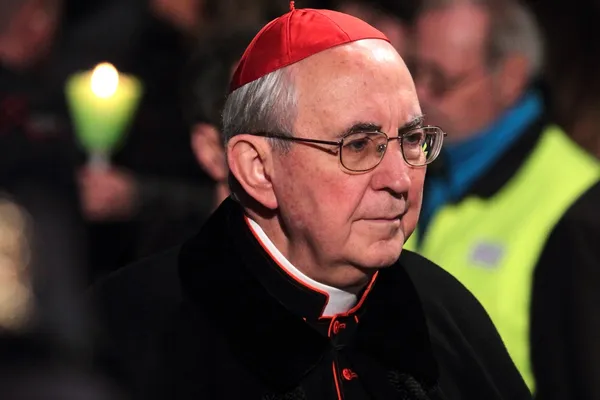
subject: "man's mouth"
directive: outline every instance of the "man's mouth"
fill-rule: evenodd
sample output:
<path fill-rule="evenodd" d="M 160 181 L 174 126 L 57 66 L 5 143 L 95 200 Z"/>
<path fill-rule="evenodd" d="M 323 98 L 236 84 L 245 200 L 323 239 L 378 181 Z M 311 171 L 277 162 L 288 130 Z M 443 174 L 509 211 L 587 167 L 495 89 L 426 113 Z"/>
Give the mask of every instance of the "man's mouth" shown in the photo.
<path fill-rule="evenodd" d="M 369 221 L 373 221 L 378 222 L 376 221 L 385 222 L 392 222 L 401 220 L 406 213 L 406 211 L 400 213 L 387 215 L 385 216 L 379 216 L 372 218 L 365 218 L 365 220 Z"/>

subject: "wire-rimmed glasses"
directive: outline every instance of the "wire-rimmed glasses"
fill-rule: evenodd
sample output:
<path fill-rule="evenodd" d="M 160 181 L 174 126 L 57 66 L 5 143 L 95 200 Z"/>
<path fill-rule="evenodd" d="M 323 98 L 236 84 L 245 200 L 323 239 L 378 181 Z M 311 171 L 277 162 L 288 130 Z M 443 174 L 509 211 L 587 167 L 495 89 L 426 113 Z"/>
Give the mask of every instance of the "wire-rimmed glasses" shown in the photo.
<path fill-rule="evenodd" d="M 421 167 L 431 163 L 437 158 L 441 150 L 444 138 L 446 134 L 442 129 L 436 126 L 425 126 L 411 129 L 398 136 L 390 137 L 385 132 L 377 131 L 353 132 L 344 136 L 338 141 L 329 141 L 267 133 L 252 133 L 252 135 L 275 139 L 299 142 L 337 146 L 341 165 L 351 172 L 367 172 L 377 167 L 382 160 L 389 146 L 389 142 L 393 140 L 399 140 L 401 152 L 406 163 L 414 167 Z"/>

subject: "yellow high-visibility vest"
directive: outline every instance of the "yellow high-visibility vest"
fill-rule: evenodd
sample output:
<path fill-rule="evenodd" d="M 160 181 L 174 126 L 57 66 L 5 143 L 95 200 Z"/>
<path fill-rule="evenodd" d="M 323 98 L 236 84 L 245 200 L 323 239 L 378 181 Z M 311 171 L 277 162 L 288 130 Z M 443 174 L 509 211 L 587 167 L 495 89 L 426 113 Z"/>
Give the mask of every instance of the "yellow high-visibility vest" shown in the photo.
<path fill-rule="evenodd" d="M 492 198 L 484 199 L 470 195 L 458 203 L 443 206 L 433 218 L 417 249 L 415 232 L 404 247 L 416 251 L 436 263 L 449 272 L 471 291 L 487 311 L 498 330 L 512 358 L 530 389 L 534 392 L 535 384 L 530 361 L 530 304 L 534 269 L 549 235 L 562 216 L 577 199 L 600 178 L 600 163 L 575 144 L 556 125 L 545 128 L 536 147 L 515 175 Z"/>

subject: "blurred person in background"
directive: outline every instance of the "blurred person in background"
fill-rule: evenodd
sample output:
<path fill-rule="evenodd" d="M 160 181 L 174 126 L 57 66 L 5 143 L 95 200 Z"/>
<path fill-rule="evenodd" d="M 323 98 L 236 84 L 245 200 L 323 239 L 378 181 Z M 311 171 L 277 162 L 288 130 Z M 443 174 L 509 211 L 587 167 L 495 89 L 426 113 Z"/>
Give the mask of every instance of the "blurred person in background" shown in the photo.
<path fill-rule="evenodd" d="M 531 6 L 539 20 L 547 41 L 544 77 L 549 90 L 550 103 L 558 121 L 575 140 L 591 152 L 600 158 L 600 132 L 598 128 L 600 124 L 600 74 L 600 43 L 597 39 L 600 35 L 600 26 L 597 22 L 600 18 L 600 3 L 596 0 L 578 0 L 575 7 L 566 1 L 541 2 L 536 0 L 524 0 Z"/>
<path fill-rule="evenodd" d="M 42 331 L 62 346 L 64 351 L 76 357 L 86 342 L 85 313 L 74 299 L 84 287 L 87 273 L 85 232 L 79 204 L 76 183 L 74 175 L 75 165 L 69 126 L 62 95 L 62 82 L 57 81 L 49 71 L 56 60 L 56 49 L 63 4 L 60 0 L 3 0 L 0 4 L 0 188 L 2 207 L 0 219 L 2 240 L 15 244 L 18 237 L 27 253 L 15 265 L 15 251 L 3 247 L 3 278 L 12 277 L 13 288 L 15 295 L 12 300 L 3 295 L 5 301 L 25 302 L 28 313 L 32 310 L 33 315 L 28 315 L 27 327 Z M 20 273 L 14 276 L 15 267 Z"/>
<path fill-rule="evenodd" d="M 184 97 L 186 120 L 190 121 L 191 131 L 191 147 L 199 164 L 214 182 L 213 204 L 215 209 L 230 194 L 228 183 L 228 169 L 225 156 L 224 139 L 221 134 L 221 111 L 224 105 L 231 76 L 245 49 L 259 29 L 255 27 L 240 28 L 228 32 L 220 30 L 201 41 L 189 64 L 183 81 L 185 82 Z"/>
<path fill-rule="evenodd" d="M 12 332 L 0 331 L 0 392 L 3 400 L 121 400 L 125 399 L 113 386 L 100 376 L 66 360 L 61 353 L 43 338 L 33 334 L 16 334 Z"/>
<path fill-rule="evenodd" d="M 146 196 L 139 202 L 141 218 L 150 214 L 152 223 L 144 230 L 143 235 L 138 232 L 137 245 L 142 254 L 150 254 L 179 243 L 196 233 L 210 213 L 230 194 L 227 182 L 227 170 L 222 139 L 220 135 L 220 111 L 224 103 L 231 74 L 245 48 L 259 28 L 245 28 L 230 32 L 219 30 L 200 38 L 190 60 L 183 70 L 181 90 L 182 118 L 189 128 L 188 145 L 192 151 L 198 164 L 210 179 L 186 184 L 177 180 L 160 178 L 151 180 L 142 178 L 136 185 L 141 185 L 139 195 Z M 93 178 L 85 184 L 94 183 Z"/>
<path fill-rule="evenodd" d="M 3 0 L 0 11 L 0 55 L 2 59 L 2 65 L 14 71 L 20 71 L 36 67 L 48 57 L 51 51 L 60 18 L 62 6 L 62 0 Z"/>
<path fill-rule="evenodd" d="M 56 338 L 40 325 L 37 317 L 40 304 L 35 302 L 32 281 L 31 261 L 36 257 L 34 244 L 31 239 L 34 232 L 35 222 L 25 208 L 14 202 L 8 194 L 0 192 L 0 396 L 4 400 L 120 400 L 115 389 L 91 371 L 82 369 L 82 360 L 87 354 L 72 354 L 64 343 L 57 343 Z M 72 312 L 71 308 L 66 307 L 62 309 L 52 309 L 51 312 L 59 313 Z M 54 299 L 47 299 L 54 303 Z"/>
<path fill-rule="evenodd" d="M 266 23 L 276 18 L 288 10 L 288 2 L 277 0 L 255 0 L 251 1 L 243 0 L 205 0 L 205 10 L 207 17 L 206 31 L 209 35 L 224 32 L 223 28 L 242 29 Z M 303 6 L 314 6 L 319 4 L 320 0 L 302 0 Z"/>
<path fill-rule="evenodd" d="M 80 171 L 79 181 L 83 210 L 90 227 L 91 260 L 96 277 L 149 253 L 176 244 L 181 238 L 175 234 L 156 236 L 156 226 L 166 227 L 170 224 L 177 225 L 187 217 L 193 202 L 199 213 L 208 213 L 210 191 L 206 190 L 209 180 L 198 167 L 189 146 L 188 128 L 183 119 L 179 86 L 172 83 L 178 81 L 189 58 L 198 34 L 204 25 L 203 0 L 127 0 L 108 3 L 102 12 L 91 15 L 80 23 L 79 29 L 87 33 L 86 40 L 75 38 L 71 50 L 88 47 L 89 54 L 84 55 L 93 68 L 94 63 L 107 60 L 114 64 L 120 72 L 134 75 L 143 83 L 144 92 L 133 121 L 120 149 L 113 156 L 110 170 L 89 169 L 84 165 Z M 107 44 L 99 33 L 110 30 L 117 32 L 106 32 L 114 40 Z M 171 198 L 165 201 L 165 184 L 170 188 Z M 94 42 L 103 42 L 97 48 Z"/>
<path fill-rule="evenodd" d="M 533 16 L 517 1 L 478 1 L 426 0 L 415 25 L 414 75 L 419 98 L 428 122 L 444 126 L 448 131 L 448 143 L 439 160 L 430 167 L 426 181 L 421 219 L 417 231 L 408 245 L 447 269 L 478 297 L 496 324 L 515 362 L 532 390 L 542 399 L 600 399 L 600 312 L 600 247 L 597 242 L 600 232 L 600 166 L 596 160 L 576 145 L 554 124 L 532 82 L 541 71 L 543 52 L 541 39 Z"/>
<path fill-rule="evenodd" d="M 188 121 L 184 119 L 180 86 L 172 83 L 179 81 L 197 41 L 217 37 L 220 26 L 247 26 L 264 22 L 282 8 L 277 2 L 270 0 L 258 2 L 237 1 L 169 0 L 151 0 L 142 2 L 128 1 L 113 2 L 106 12 L 95 18 L 96 33 L 107 30 L 114 15 L 122 15 L 117 21 L 123 20 L 134 4 L 139 8 L 130 18 L 129 27 L 120 28 L 123 36 L 118 44 L 105 45 L 103 52 L 90 55 L 99 61 L 102 53 L 121 71 L 135 75 L 144 82 L 145 90 L 139 109 L 124 145 L 113 158 L 113 168 L 106 171 L 93 171 L 83 167 L 79 178 L 84 212 L 92 227 L 92 259 L 98 276 L 121 265 L 176 244 L 186 238 L 187 227 L 198 226 L 213 209 L 213 181 L 211 176 L 198 166 L 190 141 Z M 86 32 L 92 32 L 88 23 L 80 28 Z M 102 36 L 88 34 L 91 41 Z M 111 38 L 115 33 L 106 32 Z"/>
<path fill-rule="evenodd" d="M 410 21 L 411 13 L 407 5 L 388 4 L 391 2 L 378 0 L 374 1 L 364 0 L 340 0 L 335 2 L 335 9 L 366 21 L 384 33 L 389 38 L 391 43 L 410 66 L 411 41 L 410 36 Z"/>
<path fill-rule="evenodd" d="M 21 332 L 30 328 L 33 309 L 33 294 L 31 288 L 31 273 L 30 269 L 31 251 L 30 241 L 31 229 L 31 221 L 27 211 L 11 200 L 9 195 L 2 193 L 0 197 L 0 331 L 10 331 Z"/>

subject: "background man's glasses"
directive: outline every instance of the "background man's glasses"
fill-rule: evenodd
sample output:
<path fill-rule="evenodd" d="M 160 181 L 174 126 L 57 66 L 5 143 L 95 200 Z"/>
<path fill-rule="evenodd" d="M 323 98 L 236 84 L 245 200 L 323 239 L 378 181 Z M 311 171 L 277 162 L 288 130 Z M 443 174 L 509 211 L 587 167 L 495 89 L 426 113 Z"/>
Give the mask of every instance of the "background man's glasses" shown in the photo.
<path fill-rule="evenodd" d="M 424 166 L 434 161 L 440 152 L 446 133 L 436 126 L 426 126 L 412 129 L 398 136 L 390 137 L 385 133 L 380 131 L 371 131 L 350 133 L 338 141 L 328 141 L 267 133 L 255 133 L 251 135 L 281 140 L 337 146 L 341 164 L 349 171 L 358 172 L 365 172 L 376 168 L 382 160 L 389 146 L 389 141 L 398 140 L 403 157 L 406 163 L 411 166 L 418 167 Z"/>
<path fill-rule="evenodd" d="M 410 67 L 410 71 L 416 84 L 426 86 L 432 95 L 436 98 L 441 98 L 451 92 L 455 91 L 468 84 L 479 80 L 480 79 L 485 78 L 486 75 L 481 75 L 477 73 L 478 71 L 472 70 L 466 71 L 456 76 L 447 76 L 438 67 L 424 66 L 413 63 Z"/>

